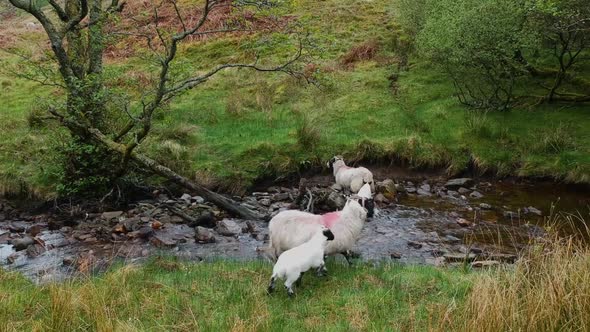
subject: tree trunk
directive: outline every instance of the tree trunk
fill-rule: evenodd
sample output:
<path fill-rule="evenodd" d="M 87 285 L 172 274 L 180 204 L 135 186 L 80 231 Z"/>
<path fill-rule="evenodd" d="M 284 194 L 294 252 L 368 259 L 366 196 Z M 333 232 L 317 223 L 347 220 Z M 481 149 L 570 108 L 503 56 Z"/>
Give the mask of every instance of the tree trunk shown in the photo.
<path fill-rule="evenodd" d="M 134 153 L 133 152 L 132 159 L 151 170 L 155 173 L 170 180 L 179 185 L 193 191 L 224 210 L 232 213 L 245 219 L 256 220 L 265 220 L 269 218 L 242 206 L 233 200 L 216 193 L 200 185 L 195 183 L 164 166 L 149 158 L 140 154 Z"/>

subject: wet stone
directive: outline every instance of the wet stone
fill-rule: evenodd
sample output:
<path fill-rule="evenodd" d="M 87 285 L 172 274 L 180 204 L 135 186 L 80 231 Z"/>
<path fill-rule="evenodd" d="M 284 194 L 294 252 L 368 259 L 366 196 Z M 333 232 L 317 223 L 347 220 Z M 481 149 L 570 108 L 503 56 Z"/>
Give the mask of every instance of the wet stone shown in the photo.
<path fill-rule="evenodd" d="M 198 243 L 214 243 L 215 241 L 215 237 L 213 232 L 209 229 L 199 226 L 196 229 L 196 233 L 195 238 Z"/>
<path fill-rule="evenodd" d="M 407 242 L 407 245 L 415 249 L 421 249 L 423 246 L 423 244 L 415 241 L 411 241 L 411 240 Z"/>
<path fill-rule="evenodd" d="M 12 232 L 15 233 L 20 233 L 24 232 L 27 226 L 28 225 L 24 222 L 20 221 L 16 221 L 10 223 L 7 228 Z"/>
<path fill-rule="evenodd" d="M 489 204 L 485 203 L 480 203 L 479 206 L 481 209 L 486 210 L 491 210 L 492 208 L 493 207 Z"/>
<path fill-rule="evenodd" d="M 15 251 L 19 251 L 27 249 L 28 246 L 34 244 L 34 239 L 28 236 L 25 236 L 25 237 L 17 239 L 12 240 L 12 244 Z"/>
<path fill-rule="evenodd" d="M 456 179 L 451 179 L 446 182 L 444 186 L 448 189 L 456 189 L 462 187 L 469 187 L 473 185 L 474 181 L 470 178 L 454 178 Z"/>
<path fill-rule="evenodd" d="M 477 199 L 483 198 L 484 196 L 484 195 L 477 191 L 472 191 L 474 192 L 471 192 L 469 196 L 472 198 Z"/>
<path fill-rule="evenodd" d="M 123 211 L 114 211 L 110 212 L 103 212 L 102 214 L 102 218 L 106 220 L 110 220 L 113 219 L 118 218 L 123 215 Z"/>
<path fill-rule="evenodd" d="M 33 258 L 38 256 L 47 250 L 40 244 L 34 244 L 29 246 L 28 246 L 26 250 L 26 253 L 29 258 Z"/>
<path fill-rule="evenodd" d="M 234 236 L 242 233 L 242 227 L 237 224 L 236 222 L 230 219 L 224 219 L 220 221 L 219 221 L 216 228 L 217 232 L 222 235 L 227 236 Z"/>
<path fill-rule="evenodd" d="M 457 191 L 459 194 L 464 195 L 469 193 L 470 191 L 469 189 L 462 187 L 460 187 Z"/>

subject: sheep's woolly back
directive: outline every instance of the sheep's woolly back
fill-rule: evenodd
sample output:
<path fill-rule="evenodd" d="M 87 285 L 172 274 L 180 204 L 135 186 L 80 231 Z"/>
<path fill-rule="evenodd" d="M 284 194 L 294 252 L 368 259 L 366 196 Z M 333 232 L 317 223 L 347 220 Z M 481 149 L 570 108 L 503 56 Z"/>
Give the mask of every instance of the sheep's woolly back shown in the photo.
<path fill-rule="evenodd" d="M 372 192 L 374 190 L 373 174 L 365 167 L 360 167 L 354 168 L 347 166 L 343 160 L 339 159 L 334 161 L 332 165 L 336 183 L 346 188 L 350 188 L 353 193 L 357 193 L 365 183 L 369 184 Z"/>
<path fill-rule="evenodd" d="M 295 247 L 307 241 L 314 235 L 318 228 L 329 223 L 333 227 L 329 227 L 334 235 L 334 240 L 329 242 L 326 248 L 326 254 L 335 254 L 351 249 L 359 238 L 362 228 L 367 217 L 366 211 L 356 200 L 349 200 L 342 211 L 337 212 L 322 216 L 301 211 L 291 210 L 283 211 L 273 217 L 269 224 L 269 251 L 273 254 L 276 259 L 282 252 Z"/>
<path fill-rule="evenodd" d="M 329 242 L 326 248 L 326 254 L 337 254 L 353 248 L 359 238 L 367 216 L 366 210 L 355 200 L 349 200 L 343 209 L 340 213 L 340 219 L 331 229 L 334 235 L 334 240 Z"/>
<path fill-rule="evenodd" d="M 291 275 L 296 279 L 299 277 L 299 273 L 307 271 L 310 267 L 318 267 L 323 264 L 323 260 L 327 239 L 323 232 L 327 228 L 323 227 L 319 227 L 310 239 L 302 244 L 288 250 L 280 255 L 273 269 L 273 277 L 285 278 L 286 276 Z"/>

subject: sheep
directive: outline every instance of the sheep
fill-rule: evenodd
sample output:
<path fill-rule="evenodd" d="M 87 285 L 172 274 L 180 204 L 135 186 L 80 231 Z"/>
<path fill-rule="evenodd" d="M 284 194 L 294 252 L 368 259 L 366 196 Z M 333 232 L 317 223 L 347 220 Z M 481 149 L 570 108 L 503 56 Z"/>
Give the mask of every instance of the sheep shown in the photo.
<path fill-rule="evenodd" d="M 317 215 L 306 212 L 295 210 L 290 210 L 282 211 L 272 218 L 269 224 L 269 248 L 268 250 L 273 257 L 279 257 L 281 253 L 308 241 L 313 236 L 318 225 L 322 225 L 331 229 L 337 239 L 327 244 L 326 251 L 327 255 L 343 254 L 349 263 L 351 263 L 351 250 L 358 239 L 365 221 L 367 220 L 367 210 L 363 206 L 366 200 L 365 198 L 356 197 L 349 199 L 342 210 L 321 215 Z"/>
<path fill-rule="evenodd" d="M 373 177 L 372 173 L 367 168 L 361 167 L 354 168 L 347 166 L 342 158 L 338 156 L 334 156 L 327 164 L 328 168 L 332 168 L 336 183 L 346 189 L 350 189 L 353 193 L 357 193 L 364 184 L 368 183 L 371 188 L 371 192 L 375 192 Z"/>
<path fill-rule="evenodd" d="M 290 249 L 281 254 L 274 266 L 268 290 L 269 295 L 273 292 L 275 287 L 275 282 L 277 278 L 286 279 L 284 284 L 290 297 L 294 295 L 292 285 L 296 282 L 299 287 L 304 273 L 312 268 L 322 269 L 324 265 L 324 252 L 328 241 L 333 241 L 335 237 L 331 230 L 324 226 L 316 225 L 314 235 L 306 242 L 300 245 Z"/>

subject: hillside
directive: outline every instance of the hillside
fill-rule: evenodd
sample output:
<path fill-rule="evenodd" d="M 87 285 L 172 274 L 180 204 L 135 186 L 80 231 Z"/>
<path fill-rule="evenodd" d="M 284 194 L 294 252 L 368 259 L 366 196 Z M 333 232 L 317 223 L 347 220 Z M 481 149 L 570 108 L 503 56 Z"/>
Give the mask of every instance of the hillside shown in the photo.
<path fill-rule="evenodd" d="M 397 49 L 399 34 L 392 1 L 292 1 L 284 11 L 285 19 L 295 20 L 305 27 L 314 43 L 313 57 L 309 65 L 316 71 L 319 85 L 310 85 L 282 74 L 257 73 L 245 70 L 226 71 L 174 101 L 156 124 L 155 133 L 141 150 L 172 168 L 203 183 L 238 193 L 260 177 L 285 175 L 312 166 L 319 166 L 333 154 L 342 154 L 353 160 L 395 160 L 411 167 L 446 168 L 450 174 L 472 167 L 498 175 L 541 176 L 574 182 L 590 182 L 590 121 L 585 106 L 549 105 L 515 109 L 509 112 L 471 113 L 454 98 L 452 84 L 446 76 L 419 59 L 411 58 L 407 71 L 398 72 L 399 53 Z M 40 125 L 37 120 L 48 97 L 56 93 L 53 88 L 15 77 L 13 71 L 20 66 L 18 56 L 7 50 L 22 50 L 40 59 L 47 44 L 43 32 L 29 17 L 16 13 L 0 21 L 0 83 L 3 93 L 0 109 L 0 193 L 25 192 L 47 198 L 55 195 L 59 169 L 55 152 L 68 134 L 53 126 Z M 184 70 L 201 70 L 205 65 L 243 59 L 239 49 L 248 49 L 257 38 L 251 35 L 233 34 L 219 38 L 195 39 L 183 46 Z M 130 85 L 141 89 L 142 84 L 149 83 L 149 74 L 144 70 L 142 54 L 147 51 L 141 41 L 116 43 L 107 61 L 112 69 L 111 75 L 125 77 Z M 126 9 L 132 11 L 146 10 L 138 5 Z M 191 1 L 184 1 L 182 5 L 191 6 Z"/>

